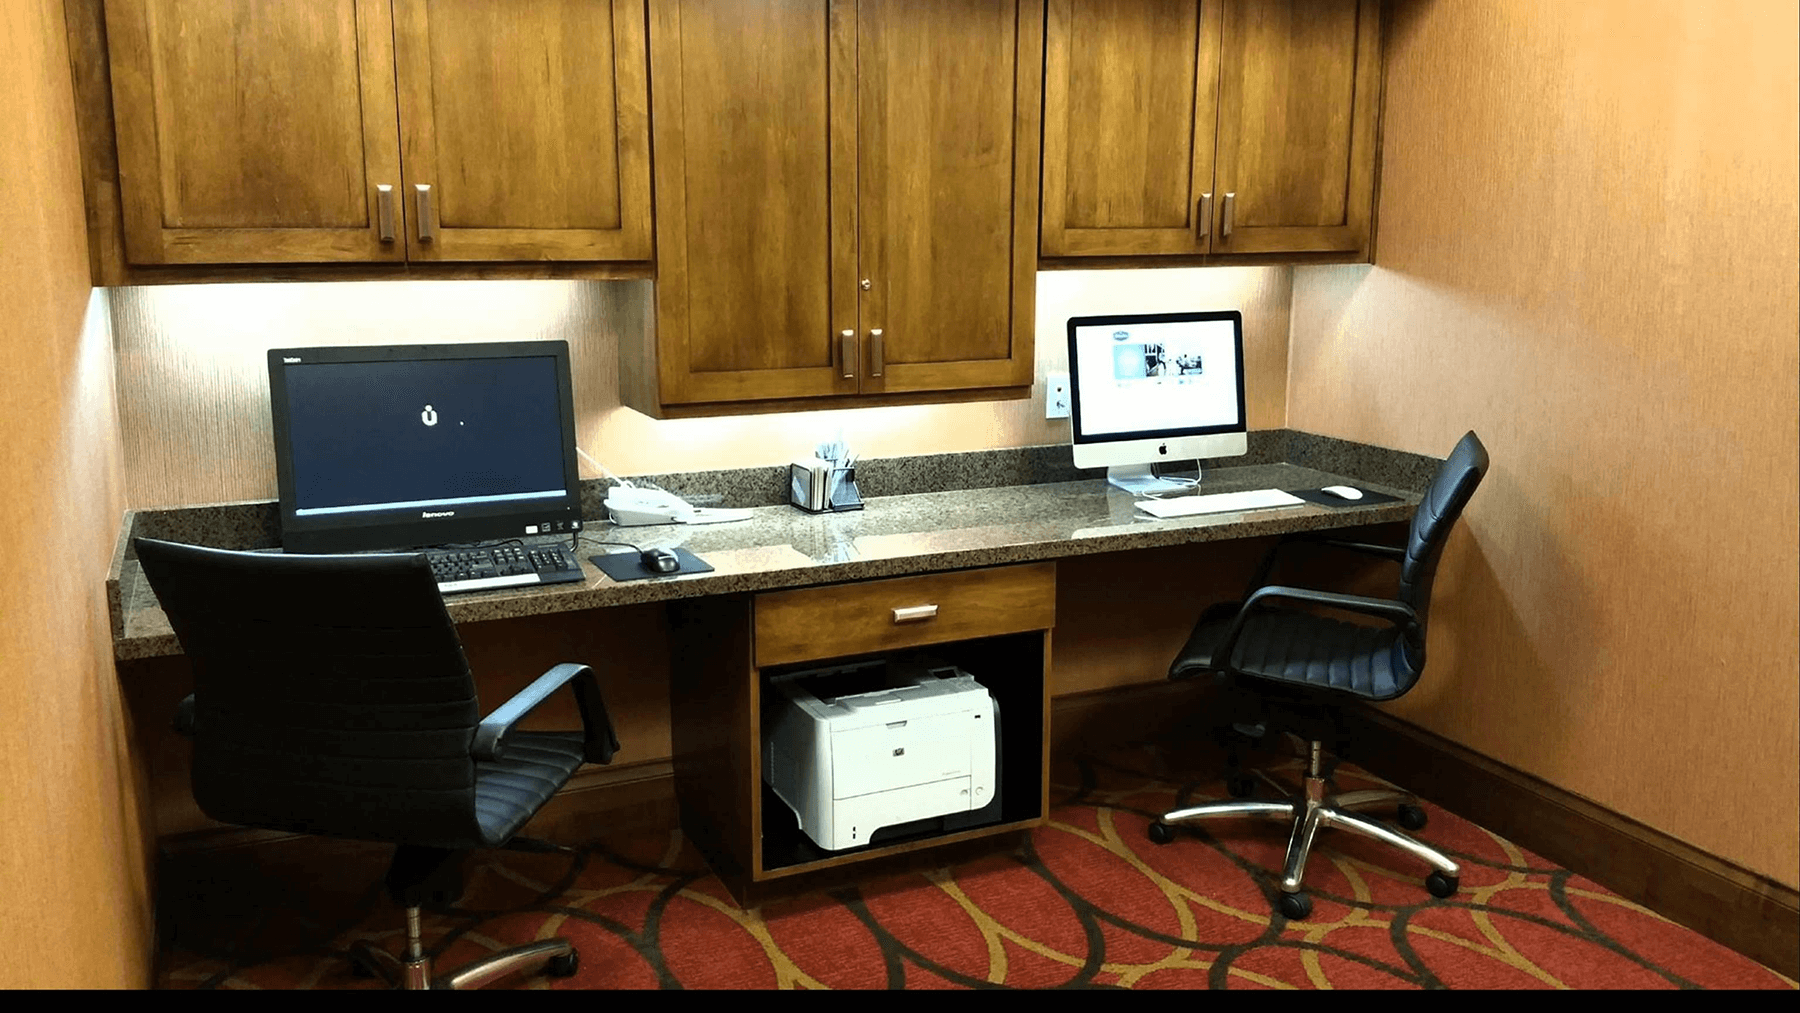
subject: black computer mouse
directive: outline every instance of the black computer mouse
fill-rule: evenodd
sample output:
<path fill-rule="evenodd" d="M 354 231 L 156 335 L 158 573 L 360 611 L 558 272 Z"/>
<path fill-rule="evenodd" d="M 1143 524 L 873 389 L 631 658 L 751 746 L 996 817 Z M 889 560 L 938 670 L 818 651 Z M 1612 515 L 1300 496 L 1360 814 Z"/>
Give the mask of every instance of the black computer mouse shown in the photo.
<path fill-rule="evenodd" d="M 673 550 L 662 548 L 650 548 L 643 551 L 640 558 L 645 570 L 656 573 L 671 573 L 679 570 L 681 565 L 679 557 Z"/>

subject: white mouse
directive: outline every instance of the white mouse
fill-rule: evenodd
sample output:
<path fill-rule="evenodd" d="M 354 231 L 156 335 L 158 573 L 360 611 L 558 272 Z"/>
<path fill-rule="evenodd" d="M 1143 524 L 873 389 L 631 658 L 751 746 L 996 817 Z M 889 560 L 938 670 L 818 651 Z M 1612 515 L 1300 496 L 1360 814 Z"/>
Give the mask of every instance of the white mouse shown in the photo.
<path fill-rule="evenodd" d="M 1334 485 L 1321 488 L 1322 492 L 1347 500 L 1359 500 L 1364 497 L 1362 491 L 1353 487 L 1341 485 Z"/>

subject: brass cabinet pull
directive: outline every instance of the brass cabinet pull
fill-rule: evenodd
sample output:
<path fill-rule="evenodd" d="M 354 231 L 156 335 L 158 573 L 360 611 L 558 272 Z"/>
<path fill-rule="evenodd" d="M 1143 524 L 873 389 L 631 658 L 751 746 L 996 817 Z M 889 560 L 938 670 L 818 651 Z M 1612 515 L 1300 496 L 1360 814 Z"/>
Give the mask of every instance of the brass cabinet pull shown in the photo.
<path fill-rule="evenodd" d="M 1211 225 L 1213 194 L 1209 192 L 1201 195 L 1196 215 L 1198 222 L 1198 238 L 1204 239 L 1209 237 L 1211 232 Z"/>
<path fill-rule="evenodd" d="M 934 618 L 938 611 L 938 606 L 934 604 L 892 609 L 894 623 L 898 624 L 912 622 L 916 622 Z"/>
<path fill-rule="evenodd" d="M 1221 237 L 1228 240 L 1233 230 L 1234 216 L 1235 192 L 1231 192 L 1224 195 L 1222 209 Z"/>
<path fill-rule="evenodd" d="M 856 346 L 854 329 L 841 331 L 841 353 L 843 373 L 843 378 L 848 379 L 854 378 L 855 374 Z"/>
<path fill-rule="evenodd" d="M 377 200 L 378 234 L 379 240 L 384 243 L 393 242 L 396 238 L 395 208 L 393 186 L 388 184 L 376 184 Z"/>
<path fill-rule="evenodd" d="M 416 213 L 418 220 L 417 227 L 419 242 L 431 242 L 435 237 L 435 228 L 432 213 L 432 186 L 418 183 L 415 187 L 416 195 Z"/>
<path fill-rule="evenodd" d="M 870 330 L 871 349 L 870 353 L 871 367 L 871 376 L 878 377 L 882 375 L 883 369 L 883 330 L 878 328 Z"/>

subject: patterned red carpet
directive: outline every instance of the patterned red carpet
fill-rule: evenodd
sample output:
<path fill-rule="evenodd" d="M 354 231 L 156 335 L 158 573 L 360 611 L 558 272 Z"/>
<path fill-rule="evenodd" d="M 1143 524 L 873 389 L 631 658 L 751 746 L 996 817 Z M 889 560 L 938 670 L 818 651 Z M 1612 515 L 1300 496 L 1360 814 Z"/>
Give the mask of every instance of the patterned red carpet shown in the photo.
<path fill-rule="evenodd" d="M 1216 822 L 1159 848 L 1144 833 L 1150 818 L 1182 801 L 1223 795 L 1217 780 L 1182 785 L 1159 775 L 1161 756 L 1148 747 L 1070 765 L 1053 791 L 1053 821 L 1015 852 L 741 910 L 676 831 L 599 842 L 572 856 L 494 852 L 472 859 L 463 901 L 426 917 L 426 939 L 439 945 L 442 969 L 498 948 L 556 934 L 572 937 L 581 953 L 581 969 L 569 980 L 514 979 L 513 986 L 572 988 L 810 988 L 1118 987 L 1141 988 L 1795 988 L 1789 980 L 1433 806 L 1423 836 L 1464 864 L 1459 894 L 1437 901 L 1422 887 L 1423 866 L 1369 841 L 1328 831 L 1306 874 L 1315 909 L 1304 923 L 1270 914 L 1287 831 L 1269 821 Z M 163 892 L 184 902 L 165 906 L 162 984 L 173 988 L 366 988 L 341 955 L 359 937 L 399 949 L 401 917 L 380 894 L 380 852 L 355 851 L 320 862 L 315 841 L 309 858 L 283 862 L 260 849 L 253 868 L 222 854 L 164 868 Z M 1373 783 L 1346 764 L 1337 777 L 1342 789 Z M 1276 778 L 1296 780 L 1297 764 Z"/>

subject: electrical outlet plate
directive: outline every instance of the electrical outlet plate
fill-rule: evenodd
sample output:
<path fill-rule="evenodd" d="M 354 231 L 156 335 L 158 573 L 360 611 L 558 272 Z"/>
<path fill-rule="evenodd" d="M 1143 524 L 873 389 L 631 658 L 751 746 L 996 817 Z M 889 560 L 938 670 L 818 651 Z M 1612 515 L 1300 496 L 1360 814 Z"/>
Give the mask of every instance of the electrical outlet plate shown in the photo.
<path fill-rule="evenodd" d="M 1045 407 L 1047 419 L 1066 418 L 1070 416 L 1070 381 L 1068 372 L 1047 373 Z"/>

